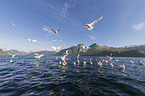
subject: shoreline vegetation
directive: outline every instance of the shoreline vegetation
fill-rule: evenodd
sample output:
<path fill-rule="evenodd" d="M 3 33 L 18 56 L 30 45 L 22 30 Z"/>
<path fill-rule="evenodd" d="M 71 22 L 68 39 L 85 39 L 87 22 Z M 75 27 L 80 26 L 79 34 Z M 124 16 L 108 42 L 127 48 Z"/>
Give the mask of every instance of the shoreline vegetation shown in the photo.
<path fill-rule="evenodd" d="M 45 54 L 47 56 L 61 56 L 66 52 L 64 51 L 69 50 L 69 56 L 77 56 L 79 54 L 82 56 L 104 56 L 119 57 L 145 57 L 145 45 L 136 46 L 132 47 L 114 47 L 102 46 L 98 45 L 95 43 L 91 45 L 90 44 L 88 51 L 87 49 L 84 53 L 83 48 L 84 44 L 78 44 L 77 46 L 73 46 L 65 49 L 60 50 L 59 52 L 51 51 L 44 51 L 32 52 L 25 54 L 27 53 L 23 53 L 13 49 L 12 50 L 4 51 L 1 49 L 0 50 L 0 55 L 13 55 L 11 54 L 16 55 L 32 55 L 33 57 L 34 53 L 43 54 Z"/>

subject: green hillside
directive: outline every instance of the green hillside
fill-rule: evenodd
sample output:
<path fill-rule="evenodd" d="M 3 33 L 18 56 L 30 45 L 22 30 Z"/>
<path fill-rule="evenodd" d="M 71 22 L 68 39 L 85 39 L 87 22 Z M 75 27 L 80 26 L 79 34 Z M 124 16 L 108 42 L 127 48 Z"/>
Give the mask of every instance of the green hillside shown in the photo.
<path fill-rule="evenodd" d="M 9 55 L 1 49 L 0 50 L 0 55 Z"/>

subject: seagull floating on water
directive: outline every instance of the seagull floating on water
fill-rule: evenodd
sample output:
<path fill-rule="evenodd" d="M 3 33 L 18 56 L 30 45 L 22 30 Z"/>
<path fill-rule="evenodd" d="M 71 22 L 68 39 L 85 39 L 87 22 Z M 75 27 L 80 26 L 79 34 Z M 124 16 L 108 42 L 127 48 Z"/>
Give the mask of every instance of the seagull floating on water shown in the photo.
<path fill-rule="evenodd" d="M 26 39 L 30 41 L 31 42 L 35 42 L 39 40 L 32 40 L 29 38 L 24 38 Z"/>
<path fill-rule="evenodd" d="M 56 51 L 57 51 L 62 48 L 65 46 L 63 45 L 59 47 L 56 47 L 52 45 L 50 46 Z"/>
<path fill-rule="evenodd" d="M 10 61 L 12 64 L 13 60 L 12 59 L 16 56 L 14 55 L 13 54 Z"/>
<path fill-rule="evenodd" d="M 16 57 L 14 56 L 16 55 L 12 55 L 12 58 Z"/>
<path fill-rule="evenodd" d="M 88 27 L 88 30 L 92 30 L 94 27 L 92 26 L 103 18 L 103 16 L 98 19 L 89 24 L 84 25 L 84 27 Z"/>
<path fill-rule="evenodd" d="M 52 29 L 51 29 L 54 33 L 58 34 L 58 33 L 60 30 L 60 28 L 56 31 Z"/>

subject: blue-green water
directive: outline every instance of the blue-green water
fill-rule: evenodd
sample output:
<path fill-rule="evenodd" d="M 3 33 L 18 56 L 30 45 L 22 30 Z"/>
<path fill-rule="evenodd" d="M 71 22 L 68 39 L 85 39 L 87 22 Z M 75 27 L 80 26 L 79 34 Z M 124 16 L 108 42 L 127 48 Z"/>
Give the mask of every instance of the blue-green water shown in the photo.
<path fill-rule="evenodd" d="M 58 64 L 62 61 L 59 56 L 58 59 L 54 56 L 55 57 L 49 57 L 45 56 L 43 57 L 39 60 L 36 59 L 32 56 L 17 56 L 13 59 L 13 63 L 10 63 L 11 57 L 12 56 L 0 56 L 0 96 L 144 96 L 145 94 L 145 68 L 144 61 L 145 63 L 145 58 L 123 57 L 113 57 L 113 59 L 109 59 L 108 57 L 98 57 L 80 56 L 79 61 L 80 59 L 80 63 L 77 63 L 77 57 L 75 56 L 68 56 L 67 65 L 68 66 L 63 66 L 62 64 Z M 123 65 L 123 64 L 125 65 L 125 69 L 124 69 L 119 65 Z M 101 64 L 103 65 L 98 65 L 99 62 L 103 63 Z M 88 62 L 85 64 L 82 62 L 84 61 Z M 132 64 L 130 60 L 135 62 Z M 92 63 L 91 65 L 90 60 L 91 58 Z M 140 61 L 142 61 L 142 64 L 140 64 Z"/>

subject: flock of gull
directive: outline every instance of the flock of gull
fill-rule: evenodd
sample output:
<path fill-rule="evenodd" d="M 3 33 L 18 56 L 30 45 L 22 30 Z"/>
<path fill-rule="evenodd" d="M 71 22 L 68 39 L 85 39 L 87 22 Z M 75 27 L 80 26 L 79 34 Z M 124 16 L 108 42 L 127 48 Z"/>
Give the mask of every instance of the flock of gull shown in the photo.
<path fill-rule="evenodd" d="M 65 61 L 70 60 L 66 57 L 69 55 L 69 50 L 66 50 L 66 51 L 62 57 L 61 55 L 61 60 L 63 61 L 59 61 L 59 64 L 63 64 L 61 65 L 65 66 L 67 65 L 67 62 Z M 84 25 L 84 27 L 87 27 L 89 31 L 90 30 L 91 30 L 95 27 L 93 25 L 99 21 L 103 18 L 103 16 L 98 19 L 89 24 Z M 112 60 L 112 54 L 109 55 L 111 56 L 105 56 L 109 58 L 109 60 L 104 60 L 101 62 L 101 61 L 98 61 L 98 65 L 101 66 L 104 64 L 102 62 L 105 62 L 107 63 Z M 57 47 L 56 47 L 52 45 L 51 44 L 51 48 L 53 48 L 57 53 L 62 47 L 63 49 L 64 45 Z M 77 57 L 76 61 L 72 63 L 76 66 L 76 64 L 79 64 L 80 62 L 79 57 L 80 59 L 80 54 L 78 54 Z M 45 55 L 43 54 L 41 54 L 35 53 L 35 56 L 34 57 L 38 59 L 39 59 L 43 56 Z M 89 47 L 85 47 L 87 46 L 82 45 L 83 52 L 85 52 L 89 49 L 91 48 Z M 124 70 L 125 70 L 125 65 L 123 64 L 124 65 L 117 63 L 115 64 L 117 65 Z M 51 29 L 57 36 L 58 32 L 60 32 L 60 28 L 56 31 L 53 29 Z M 24 38 L 31 42 L 35 42 L 39 40 L 33 40 L 29 38 Z M 85 65 L 87 64 L 86 59 L 85 57 L 82 63 Z M 115 62 L 119 61 L 120 60 L 116 60 L 114 61 L 113 60 L 111 64 L 110 62 L 110 66 L 113 67 L 113 62 Z M 16 55 L 12 55 L 10 62 L 14 62 L 12 60 L 15 56 Z M 92 57 L 89 61 L 90 64 L 93 64 L 92 61 L 93 58 Z M 133 65 L 134 61 L 131 61 L 130 59 L 130 61 Z M 55 58 L 58 59 L 58 57 Z M 141 60 L 140 63 L 142 63 Z M 13 26 L 15 26 L 14 24 Z M 97 62 L 97 59 L 96 60 Z"/>

